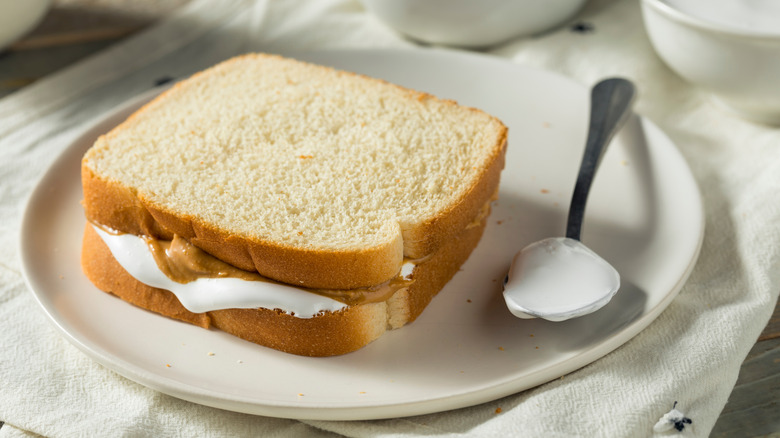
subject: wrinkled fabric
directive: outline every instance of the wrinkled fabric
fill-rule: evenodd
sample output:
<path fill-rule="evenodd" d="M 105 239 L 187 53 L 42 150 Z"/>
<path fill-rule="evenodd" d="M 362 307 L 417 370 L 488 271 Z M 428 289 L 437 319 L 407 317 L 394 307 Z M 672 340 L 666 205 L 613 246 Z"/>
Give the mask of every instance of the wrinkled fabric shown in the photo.
<path fill-rule="evenodd" d="M 282 52 L 328 48 L 414 47 L 365 11 L 358 0 L 251 0 L 219 1 L 195 0 L 148 30 L 0 100 L 0 148 L 6 156 L 0 164 L 0 349 L 0 437 L 55 436 L 369 436 L 400 437 L 424 435 L 520 436 L 537 437 L 576 436 L 634 437 L 654 435 L 653 427 L 674 405 L 693 421 L 684 429 L 688 436 L 708 436 L 732 389 L 742 362 L 771 315 L 780 290 L 780 129 L 753 124 L 719 110 L 710 100 L 710 96 L 680 79 L 657 58 L 644 31 L 637 0 L 591 0 L 572 22 L 537 37 L 515 39 L 486 52 L 513 62 L 557 72 L 586 85 L 608 75 L 632 78 L 640 92 L 635 111 L 658 124 L 672 139 L 688 162 L 701 189 L 706 211 L 706 229 L 701 256 L 678 297 L 649 327 L 617 350 L 566 377 L 489 403 L 453 411 L 399 419 L 346 422 L 277 419 L 230 412 L 183 401 L 137 384 L 95 363 L 58 333 L 38 306 L 22 278 L 17 244 L 23 204 L 50 163 L 95 117 L 151 87 L 162 78 L 180 78 L 232 56 L 249 51 Z"/>

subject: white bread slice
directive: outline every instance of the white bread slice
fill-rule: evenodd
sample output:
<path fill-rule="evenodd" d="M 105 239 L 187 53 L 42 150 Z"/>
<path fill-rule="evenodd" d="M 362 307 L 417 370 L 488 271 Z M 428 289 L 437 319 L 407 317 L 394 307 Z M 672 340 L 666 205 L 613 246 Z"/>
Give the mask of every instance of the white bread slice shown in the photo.
<path fill-rule="evenodd" d="M 123 232 L 168 238 L 175 233 L 227 263 L 284 282 L 313 288 L 348 289 L 382 283 L 398 274 L 404 256 L 411 258 L 427 257 L 467 227 L 496 191 L 504 161 L 507 129 L 499 120 L 480 111 L 371 78 L 271 55 L 253 54 L 231 59 L 185 80 L 159 96 L 95 143 L 81 162 L 85 212 L 88 220 Z"/>
<path fill-rule="evenodd" d="M 430 257 L 416 265 L 411 275 L 413 280 L 412 285 L 397 291 L 386 301 L 351 306 L 336 312 L 326 312 L 313 318 L 302 319 L 277 310 L 262 309 L 226 309 L 196 314 L 184 308 L 174 294 L 166 290 L 147 286 L 134 278 L 122 268 L 91 224 L 85 226 L 81 263 L 86 276 L 99 288 L 139 307 L 205 328 L 214 327 L 243 339 L 288 353 L 309 356 L 330 356 L 348 353 L 361 348 L 379 337 L 388 330 L 399 328 L 415 320 L 456 272 L 478 243 L 488 218 L 484 215 L 448 241 Z"/>

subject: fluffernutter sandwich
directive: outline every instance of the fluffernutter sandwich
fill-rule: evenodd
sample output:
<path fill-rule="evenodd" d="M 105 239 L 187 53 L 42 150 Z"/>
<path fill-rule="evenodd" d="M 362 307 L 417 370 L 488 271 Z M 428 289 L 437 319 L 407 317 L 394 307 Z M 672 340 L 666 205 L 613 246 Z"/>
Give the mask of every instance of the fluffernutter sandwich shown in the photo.
<path fill-rule="evenodd" d="M 205 328 L 214 327 L 254 343 L 290 353 L 311 356 L 339 355 L 359 349 L 389 331 L 414 321 L 466 260 L 481 237 L 504 163 L 508 128 L 485 112 L 369 77 L 267 54 L 249 54 L 225 61 L 174 85 L 96 141 L 82 159 L 83 204 L 87 220 L 82 247 L 82 269 L 95 286 L 139 307 Z"/>

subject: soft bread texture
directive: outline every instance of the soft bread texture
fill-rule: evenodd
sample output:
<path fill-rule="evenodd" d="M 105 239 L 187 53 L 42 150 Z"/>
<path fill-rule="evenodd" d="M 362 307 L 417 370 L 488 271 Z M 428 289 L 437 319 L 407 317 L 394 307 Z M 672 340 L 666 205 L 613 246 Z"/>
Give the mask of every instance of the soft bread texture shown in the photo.
<path fill-rule="evenodd" d="M 249 341 L 289 353 L 308 356 L 330 356 L 348 353 L 361 348 L 381 336 L 386 330 L 399 328 L 417 318 L 433 298 L 458 270 L 478 243 L 486 223 L 486 218 L 482 217 L 465 228 L 461 233 L 451 238 L 429 258 L 416 265 L 412 273 L 413 283 L 407 288 L 399 290 L 388 301 L 349 307 L 342 311 L 325 313 L 310 319 L 301 319 L 276 310 L 260 309 L 230 309 L 199 313 L 193 313 L 184 308 L 171 292 L 145 285 L 128 274 L 114 258 L 109 249 L 90 224 L 85 227 L 81 262 L 85 274 L 97 287 L 139 307 L 205 328 L 214 327 Z"/>
<path fill-rule="evenodd" d="M 177 233 L 198 247 L 235 266 L 283 282 L 314 288 L 348 289 L 381 283 L 398 274 L 403 258 L 426 258 L 465 230 L 496 191 L 504 163 L 507 129 L 499 120 L 480 111 L 371 78 L 270 55 L 254 54 L 231 59 L 181 82 L 158 97 L 97 141 L 81 161 L 85 213 L 90 221 L 124 232 L 164 238 Z"/>

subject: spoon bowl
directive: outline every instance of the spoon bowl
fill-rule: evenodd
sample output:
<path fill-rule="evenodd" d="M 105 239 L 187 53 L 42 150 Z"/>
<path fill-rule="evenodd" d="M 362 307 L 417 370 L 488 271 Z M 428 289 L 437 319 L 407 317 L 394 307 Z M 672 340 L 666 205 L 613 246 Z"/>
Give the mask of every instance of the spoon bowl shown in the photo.
<path fill-rule="evenodd" d="M 561 321 L 596 311 L 608 303 L 620 287 L 620 276 L 616 269 L 592 250 L 577 240 L 565 237 L 543 239 L 526 247 L 515 256 L 507 280 L 507 284 L 515 278 L 522 278 L 522 286 L 504 295 L 507 306 L 511 313 L 520 318 L 539 318 L 555 321 Z M 592 286 L 585 288 L 581 286 L 586 282 Z"/>
<path fill-rule="evenodd" d="M 571 202 L 565 237 L 545 239 L 525 247 L 515 256 L 505 279 L 503 296 L 510 312 L 520 318 L 541 318 L 553 321 L 562 321 L 594 312 L 608 303 L 620 287 L 620 275 L 614 267 L 580 241 L 580 237 L 587 198 L 595 174 L 611 139 L 628 118 L 635 95 L 635 88 L 630 81 L 618 77 L 601 81 L 593 87 L 591 95 L 591 116 L 587 141 Z"/>

